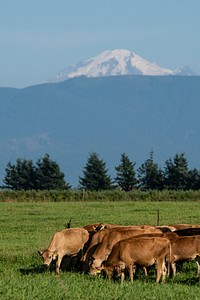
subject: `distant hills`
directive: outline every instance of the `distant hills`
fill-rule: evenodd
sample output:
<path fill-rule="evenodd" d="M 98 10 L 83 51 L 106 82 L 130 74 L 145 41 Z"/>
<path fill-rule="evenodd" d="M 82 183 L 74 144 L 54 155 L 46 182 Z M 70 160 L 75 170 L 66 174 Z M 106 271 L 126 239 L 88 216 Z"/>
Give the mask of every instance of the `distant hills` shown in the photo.
<path fill-rule="evenodd" d="M 52 159 L 58 162 L 66 176 L 66 180 L 76 188 L 78 184 L 78 177 L 82 175 L 82 171 L 90 152 L 98 152 L 101 159 L 105 160 L 110 176 L 115 176 L 114 167 L 119 164 L 121 154 L 125 152 L 132 161 L 136 161 L 136 170 L 148 157 L 152 149 L 155 155 L 155 161 L 162 166 L 165 160 L 173 156 L 177 153 L 184 152 L 189 162 L 190 166 L 200 168 L 199 152 L 200 148 L 200 137 L 199 133 L 200 123 L 199 113 L 200 109 L 200 76 L 158 76 L 126 75 L 124 76 L 117 76 L 93 78 L 88 78 L 84 76 L 57 83 L 49 83 L 27 87 L 23 89 L 5 88 L 0 88 L 0 101 L 1 105 L 0 114 L 0 185 L 5 175 L 4 171 L 9 160 L 13 163 L 19 158 L 37 160 L 48 153 Z"/>
<path fill-rule="evenodd" d="M 189 76 L 196 75 L 191 68 L 187 66 L 173 70 L 168 69 L 160 67 L 158 64 L 150 62 L 137 54 L 129 50 L 123 49 L 117 49 L 113 50 L 108 50 L 103 52 L 96 56 L 84 61 L 81 61 L 76 64 L 71 65 L 67 67 L 62 70 L 54 77 L 47 82 L 58 82 L 66 80 L 70 78 L 81 77 L 79 76 L 94 77 L 116 76 L 123 75 L 145 75 L 149 76 L 174 75 L 180 75 Z"/>

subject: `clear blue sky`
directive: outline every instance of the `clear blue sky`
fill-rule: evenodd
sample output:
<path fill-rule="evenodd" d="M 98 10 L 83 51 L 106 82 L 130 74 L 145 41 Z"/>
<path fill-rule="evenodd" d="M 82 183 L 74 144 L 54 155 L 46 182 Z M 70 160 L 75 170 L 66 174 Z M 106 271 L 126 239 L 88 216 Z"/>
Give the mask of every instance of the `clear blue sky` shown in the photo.
<path fill-rule="evenodd" d="M 0 0 L 0 7 L 0 87 L 24 87 L 43 82 L 57 74 L 60 70 L 71 64 L 87 59 L 100 53 L 105 50 L 120 48 L 128 49 L 138 54 L 144 58 L 161 66 L 173 69 L 187 65 L 200 75 L 200 0 Z"/>

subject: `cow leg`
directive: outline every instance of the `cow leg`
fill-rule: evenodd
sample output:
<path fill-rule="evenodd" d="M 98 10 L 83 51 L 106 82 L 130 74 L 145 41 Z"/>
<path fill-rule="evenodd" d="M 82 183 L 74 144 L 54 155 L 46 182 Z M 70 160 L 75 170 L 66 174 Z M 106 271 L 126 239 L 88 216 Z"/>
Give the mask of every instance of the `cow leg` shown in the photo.
<path fill-rule="evenodd" d="M 143 271 L 146 278 L 148 276 L 147 269 L 146 267 L 143 267 Z"/>
<path fill-rule="evenodd" d="M 121 284 L 123 284 L 125 277 L 125 267 L 126 267 L 124 262 L 120 261 L 118 267 L 118 274 L 120 274 L 121 280 Z"/>
<path fill-rule="evenodd" d="M 157 270 L 157 274 L 156 283 L 159 283 L 162 273 L 163 269 L 162 271 L 163 267 L 163 258 L 161 261 L 160 259 L 156 261 Z"/>
<path fill-rule="evenodd" d="M 200 276 L 200 256 L 197 256 L 195 259 L 197 266 L 197 276 Z"/>
<path fill-rule="evenodd" d="M 60 266 L 63 256 L 59 255 L 58 256 L 56 263 L 56 274 L 59 274 Z"/>
<path fill-rule="evenodd" d="M 177 275 L 176 274 L 176 263 L 174 262 L 172 262 L 171 265 L 173 273 L 173 276 Z"/>
<path fill-rule="evenodd" d="M 121 286 L 123 283 L 125 278 L 125 274 L 124 269 L 121 273 Z"/>
<path fill-rule="evenodd" d="M 162 283 L 165 283 L 167 272 L 167 270 L 166 265 L 164 260 L 163 259 L 162 272 Z"/>
<path fill-rule="evenodd" d="M 168 248 L 169 251 L 166 256 L 165 259 L 165 260 L 167 267 L 167 274 L 165 275 L 170 276 L 171 264 L 171 258 L 172 260 L 171 255 L 171 243 L 169 246 L 169 250 Z"/>
<path fill-rule="evenodd" d="M 131 282 L 132 284 L 133 282 L 133 264 L 131 263 L 130 265 L 129 263 L 128 270 Z"/>

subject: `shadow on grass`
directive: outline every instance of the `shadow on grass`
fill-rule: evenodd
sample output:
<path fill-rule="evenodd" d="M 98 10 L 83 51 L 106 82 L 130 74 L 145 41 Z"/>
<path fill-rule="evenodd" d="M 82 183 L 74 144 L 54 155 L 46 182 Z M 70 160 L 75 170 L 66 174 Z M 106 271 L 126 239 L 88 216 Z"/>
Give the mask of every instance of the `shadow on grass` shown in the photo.
<path fill-rule="evenodd" d="M 45 267 L 44 265 L 34 266 L 36 265 L 26 268 L 20 268 L 19 270 L 22 275 L 38 274 L 42 273 L 51 272 L 55 272 L 55 268 L 54 268 L 50 266 L 51 267 Z"/>
<path fill-rule="evenodd" d="M 200 284 L 200 277 L 194 276 L 196 277 L 192 276 L 194 277 L 182 278 L 178 278 L 175 280 L 172 279 L 173 284 L 174 283 L 178 283 L 177 284 L 179 283 L 185 285 L 191 286 Z"/>
<path fill-rule="evenodd" d="M 22 275 L 38 274 L 43 273 L 52 273 L 56 274 L 55 269 L 55 263 L 53 263 L 48 267 L 44 266 L 43 264 L 39 265 L 33 265 L 29 267 L 25 268 L 20 268 L 19 270 Z M 66 269 L 64 268 L 60 268 L 60 271 L 63 272 L 72 272 L 81 273 L 79 269 L 71 267 L 71 268 Z"/>

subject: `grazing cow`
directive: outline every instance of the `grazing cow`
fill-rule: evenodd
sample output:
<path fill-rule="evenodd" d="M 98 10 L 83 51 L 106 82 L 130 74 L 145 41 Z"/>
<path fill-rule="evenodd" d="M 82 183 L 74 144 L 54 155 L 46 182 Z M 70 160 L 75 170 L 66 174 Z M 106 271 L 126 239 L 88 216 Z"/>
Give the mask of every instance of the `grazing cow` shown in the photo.
<path fill-rule="evenodd" d="M 116 227 L 110 228 L 106 228 L 96 232 L 91 238 L 89 241 L 89 246 L 87 247 L 85 252 L 81 259 L 82 263 L 82 270 L 83 272 L 87 272 L 89 269 L 89 259 L 92 255 L 103 238 L 108 232 L 112 232 L 114 230 L 123 228 L 130 229 L 130 227 L 128 226 L 118 226 Z"/>
<path fill-rule="evenodd" d="M 67 255 L 68 256 L 76 256 L 79 252 L 83 250 L 84 246 L 88 240 L 89 236 L 89 234 L 87 230 L 83 228 L 72 228 L 68 229 L 65 229 L 55 233 L 52 239 L 48 248 L 42 251 L 38 251 L 41 256 L 43 257 L 43 261 L 44 265 L 49 266 L 52 260 L 57 260 L 56 263 L 56 273 L 59 274 L 60 265 L 63 257 Z"/>
<path fill-rule="evenodd" d="M 92 255 L 90 259 L 92 260 L 89 271 L 90 274 L 91 272 L 94 276 L 95 270 L 97 271 L 99 267 L 100 267 L 102 262 L 106 260 L 109 254 L 110 254 L 113 247 L 118 241 L 133 237 L 138 235 L 154 233 L 162 233 L 162 231 L 158 229 L 149 227 L 151 228 L 141 229 L 117 229 L 107 233 L 103 238 L 101 243 L 99 243 L 99 244 Z"/>
<path fill-rule="evenodd" d="M 196 235 L 192 236 L 181 236 L 173 240 L 171 240 L 171 265 L 174 276 L 176 273 L 176 262 L 181 261 L 181 262 L 195 260 L 197 265 L 197 275 L 200 275 L 200 235 Z"/>
<path fill-rule="evenodd" d="M 112 225 L 112 227 L 108 227 L 96 232 L 92 237 L 89 245 L 83 257 L 82 256 L 82 261 L 84 261 L 91 256 L 97 246 L 102 240 L 105 235 L 110 232 L 117 230 L 125 230 L 136 229 L 134 230 L 146 229 L 151 230 L 151 228 L 154 232 L 155 226 L 147 225 L 133 225 L 135 226 Z M 87 225 L 83 228 L 89 228 L 90 225 Z M 162 232 L 162 230 L 159 230 L 159 232 Z"/>
<path fill-rule="evenodd" d="M 171 246 L 170 242 L 167 238 L 159 237 L 134 237 L 125 240 L 119 241 L 113 248 L 111 253 L 108 258 L 106 262 L 103 263 L 99 270 L 103 270 L 110 280 L 115 270 L 120 278 L 121 276 L 121 283 L 123 283 L 125 276 L 125 269 L 127 269 L 130 277 L 131 282 L 133 282 L 134 270 L 134 266 L 138 266 L 147 267 L 156 264 L 157 274 L 156 282 L 158 283 L 162 277 L 162 281 L 164 284 L 167 271 L 165 264 L 165 257 L 170 255 L 170 250 Z"/>
<path fill-rule="evenodd" d="M 117 225 L 110 228 L 105 228 L 98 231 L 94 233 L 94 235 L 92 237 L 89 245 L 85 252 L 83 258 L 82 256 L 82 261 L 84 261 L 88 258 L 93 254 L 94 250 L 97 246 L 102 240 L 105 235 L 109 232 L 114 231 L 120 229 L 130 229 L 141 228 L 138 226 L 121 226 Z M 90 225 L 86 225 L 88 229 L 88 227 Z M 86 228 L 85 226 L 84 228 Z"/>

